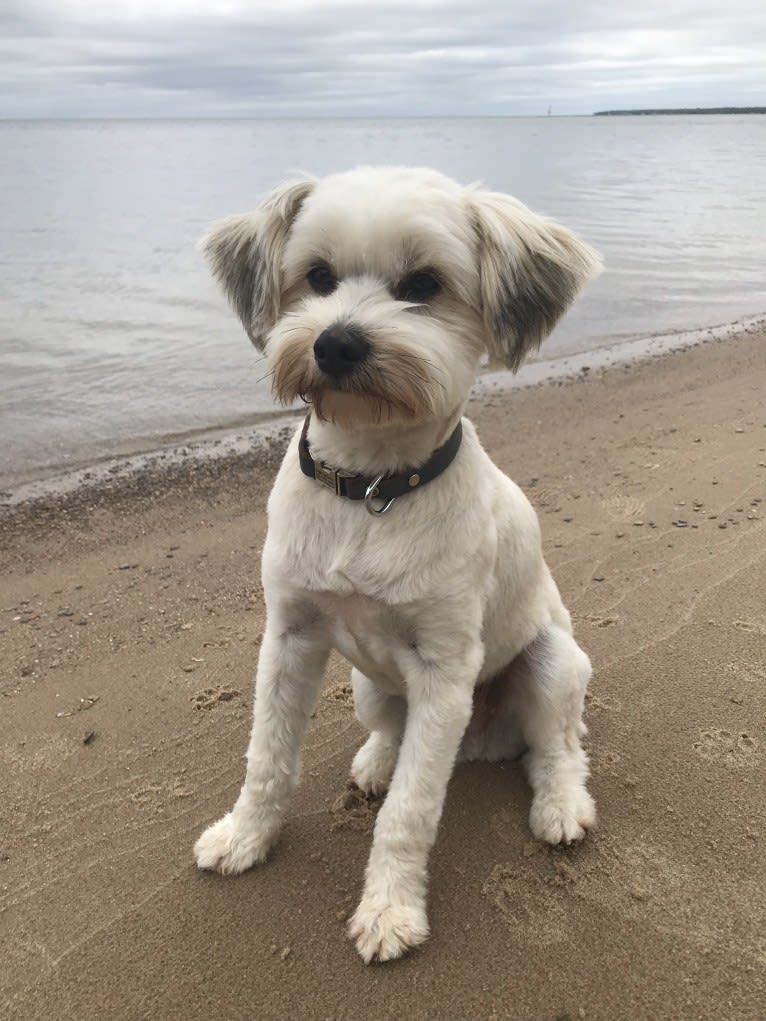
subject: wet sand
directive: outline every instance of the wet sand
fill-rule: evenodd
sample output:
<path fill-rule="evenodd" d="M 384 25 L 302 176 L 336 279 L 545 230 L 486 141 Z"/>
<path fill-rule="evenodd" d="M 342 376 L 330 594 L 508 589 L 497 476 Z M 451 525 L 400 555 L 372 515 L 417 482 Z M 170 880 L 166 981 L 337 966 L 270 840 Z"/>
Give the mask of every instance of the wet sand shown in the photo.
<path fill-rule="evenodd" d="M 229 808 L 240 786 L 252 701 L 252 678 L 264 616 L 258 562 L 265 529 L 264 505 L 281 450 L 278 436 L 266 451 L 151 471 L 104 486 L 2 511 L 0 730 L 0 1016 L 17 1019 L 454 1019 L 763 1019 L 766 1001 L 766 884 L 764 880 L 766 728 L 766 333 L 750 332 L 722 342 L 523 390 L 486 396 L 469 410 L 492 457 L 521 484 L 540 513 L 546 553 L 595 668 L 588 707 L 594 791 L 600 811 L 600 828 L 578 848 L 557 851 L 534 843 L 527 826 L 529 793 L 518 763 L 461 765 L 452 781 L 431 868 L 430 941 L 401 962 L 365 968 L 345 936 L 344 923 L 359 894 L 376 806 L 346 790 L 349 762 L 363 735 L 352 714 L 346 665 L 334 659 L 307 740 L 303 777 L 282 839 L 269 864 L 234 879 L 199 873 L 190 849 L 203 826 Z"/>

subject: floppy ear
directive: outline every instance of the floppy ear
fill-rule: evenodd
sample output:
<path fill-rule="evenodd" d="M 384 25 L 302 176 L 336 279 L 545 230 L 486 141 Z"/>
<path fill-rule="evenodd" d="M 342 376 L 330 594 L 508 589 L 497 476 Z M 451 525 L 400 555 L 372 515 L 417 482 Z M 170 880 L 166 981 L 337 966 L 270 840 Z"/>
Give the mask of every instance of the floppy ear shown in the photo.
<path fill-rule="evenodd" d="M 529 350 L 537 348 L 569 306 L 582 286 L 601 270 L 601 261 L 598 254 L 557 223 L 537 215 L 512 197 L 496 193 L 476 192 L 469 196 L 479 240 L 481 295 L 487 348 L 491 361 L 517 370 Z"/>
<path fill-rule="evenodd" d="M 252 213 L 229 217 L 214 224 L 209 234 L 201 240 L 201 246 L 214 275 L 222 286 L 232 306 L 240 318 L 251 340 L 259 350 L 263 348 L 266 337 L 278 318 L 281 292 L 281 264 L 286 240 L 291 226 L 304 200 L 314 188 L 314 181 L 288 183 L 276 190 Z"/>

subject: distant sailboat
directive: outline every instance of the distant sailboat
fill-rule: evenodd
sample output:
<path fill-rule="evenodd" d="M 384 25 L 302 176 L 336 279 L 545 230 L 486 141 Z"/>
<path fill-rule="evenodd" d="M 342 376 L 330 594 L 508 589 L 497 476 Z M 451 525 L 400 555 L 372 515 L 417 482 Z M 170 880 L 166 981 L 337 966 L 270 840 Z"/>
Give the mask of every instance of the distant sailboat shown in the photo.
<path fill-rule="evenodd" d="M 549 104 L 547 111 L 547 116 L 551 116 L 551 107 Z"/>

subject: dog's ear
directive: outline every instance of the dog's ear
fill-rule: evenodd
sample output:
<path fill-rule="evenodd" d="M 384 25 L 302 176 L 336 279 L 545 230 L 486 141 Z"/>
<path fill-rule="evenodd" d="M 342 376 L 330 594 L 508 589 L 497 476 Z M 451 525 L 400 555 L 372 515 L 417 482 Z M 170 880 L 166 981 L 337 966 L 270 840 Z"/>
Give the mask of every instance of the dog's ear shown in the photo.
<path fill-rule="evenodd" d="M 308 180 L 287 184 L 272 192 L 260 206 L 251 213 L 229 217 L 214 224 L 209 234 L 202 239 L 201 246 L 214 275 L 222 286 L 232 306 L 240 318 L 250 338 L 257 348 L 262 349 L 267 335 L 278 318 L 280 305 L 282 256 L 290 228 L 304 201 L 314 188 L 315 182 Z"/>
<path fill-rule="evenodd" d="M 482 311 L 490 361 L 517 370 L 528 351 L 539 346 L 569 306 L 582 286 L 601 270 L 601 261 L 598 254 L 557 223 L 537 215 L 521 203 L 506 195 L 480 191 L 469 194 L 479 246 Z"/>

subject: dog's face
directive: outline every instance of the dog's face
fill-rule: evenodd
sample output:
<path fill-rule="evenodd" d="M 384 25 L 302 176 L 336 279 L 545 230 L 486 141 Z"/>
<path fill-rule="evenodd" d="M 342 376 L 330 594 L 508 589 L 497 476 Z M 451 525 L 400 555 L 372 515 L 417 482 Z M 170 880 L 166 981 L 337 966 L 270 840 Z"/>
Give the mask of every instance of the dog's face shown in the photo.
<path fill-rule="evenodd" d="M 580 288 L 599 268 L 598 256 L 562 227 L 539 217 L 511 197 L 463 188 L 437 172 L 423 169 L 366 167 L 320 180 L 292 183 L 273 193 L 254 213 L 221 221 L 204 241 L 204 250 L 255 345 L 265 351 L 275 397 L 287 404 L 299 397 L 310 403 L 318 416 L 344 426 L 439 419 L 457 410 L 465 400 L 483 354 L 516 370 L 527 351 L 542 342 Z"/>

